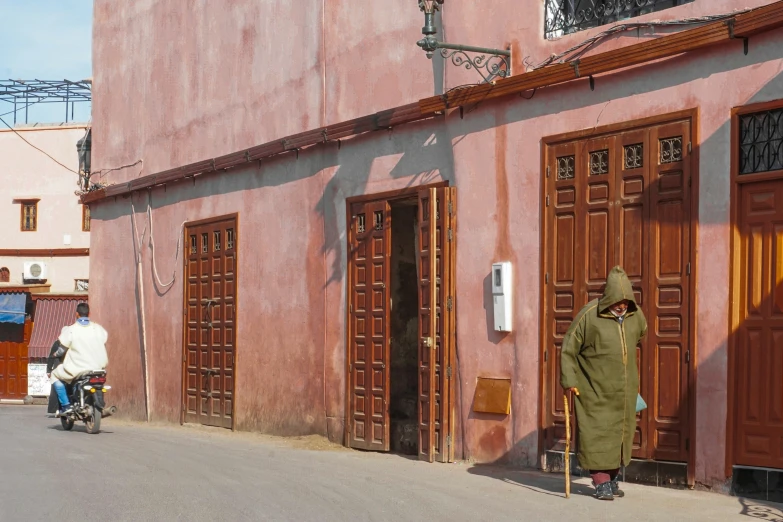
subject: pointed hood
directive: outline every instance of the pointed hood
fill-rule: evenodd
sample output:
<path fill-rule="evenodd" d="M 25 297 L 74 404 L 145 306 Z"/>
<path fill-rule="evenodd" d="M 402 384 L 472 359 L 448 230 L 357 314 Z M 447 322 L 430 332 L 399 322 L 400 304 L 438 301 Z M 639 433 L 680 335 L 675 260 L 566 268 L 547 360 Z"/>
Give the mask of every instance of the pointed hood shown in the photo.
<path fill-rule="evenodd" d="M 610 272 L 608 276 L 606 286 L 603 295 L 599 301 L 599 313 L 604 314 L 609 307 L 618 302 L 625 300 L 630 301 L 628 308 L 628 312 L 634 312 L 638 309 L 634 296 L 632 285 L 625 272 L 620 266 L 616 266 Z"/>

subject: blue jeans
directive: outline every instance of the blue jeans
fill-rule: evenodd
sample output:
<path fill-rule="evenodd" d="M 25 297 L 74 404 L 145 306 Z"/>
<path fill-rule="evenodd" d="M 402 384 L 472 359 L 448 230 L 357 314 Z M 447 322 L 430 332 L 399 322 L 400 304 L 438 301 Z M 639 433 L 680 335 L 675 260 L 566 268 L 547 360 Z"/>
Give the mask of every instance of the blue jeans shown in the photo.
<path fill-rule="evenodd" d="M 56 393 L 60 404 L 62 409 L 66 409 L 70 404 L 66 389 L 66 385 L 60 380 L 56 380 L 53 384 L 54 389 Z"/>

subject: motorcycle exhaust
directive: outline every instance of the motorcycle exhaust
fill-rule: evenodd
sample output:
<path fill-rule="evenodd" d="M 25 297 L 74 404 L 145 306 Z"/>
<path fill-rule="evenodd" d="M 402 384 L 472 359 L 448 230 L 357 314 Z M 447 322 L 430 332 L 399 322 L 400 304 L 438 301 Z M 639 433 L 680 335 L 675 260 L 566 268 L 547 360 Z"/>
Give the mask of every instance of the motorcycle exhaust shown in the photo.
<path fill-rule="evenodd" d="M 104 408 L 102 411 L 102 417 L 104 418 L 109 417 L 116 413 L 117 409 L 116 406 L 110 406 L 112 407 Z"/>

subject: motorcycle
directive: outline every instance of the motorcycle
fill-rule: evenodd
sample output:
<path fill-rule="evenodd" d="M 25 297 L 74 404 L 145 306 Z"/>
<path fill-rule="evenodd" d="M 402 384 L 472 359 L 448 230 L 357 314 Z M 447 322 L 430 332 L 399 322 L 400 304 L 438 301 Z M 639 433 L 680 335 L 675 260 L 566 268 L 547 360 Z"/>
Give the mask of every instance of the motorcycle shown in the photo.
<path fill-rule="evenodd" d="M 71 412 L 60 417 L 63 429 L 70 432 L 77 420 L 85 423 L 86 429 L 89 434 L 96 434 L 100 432 L 101 419 L 112 416 L 116 411 L 116 407 L 111 405 L 108 409 L 105 405 L 104 394 L 112 388 L 106 384 L 106 371 L 94 371 L 80 377 L 66 387 L 73 408 Z"/>

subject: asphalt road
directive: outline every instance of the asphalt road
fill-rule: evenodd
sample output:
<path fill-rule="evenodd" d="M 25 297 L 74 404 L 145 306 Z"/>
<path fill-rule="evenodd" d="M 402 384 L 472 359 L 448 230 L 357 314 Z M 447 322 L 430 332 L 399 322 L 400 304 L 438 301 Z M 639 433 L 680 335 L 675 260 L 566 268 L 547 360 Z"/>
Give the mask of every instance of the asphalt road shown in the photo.
<path fill-rule="evenodd" d="M 749 520 L 752 516 L 783 520 L 783 506 L 701 492 L 626 485 L 627 497 L 610 503 L 594 500 L 585 480 L 575 483 L 571 500 L 563 499 L 562 476 L 460 464 L 426 464 L 399 456 L 345 450 L 317 438 L 293 440 L 202 428 L 135 424 L 106 418 L 101 435 L 87 435 L 79 425 L 71 432 L 62 432 L 58 420 L 47 418 L 44 407 L 0 406 L 0 521 L 166 521 L 171 520 L 194 521 L 387 521 L 624 520 L 690 520 Z"/>

